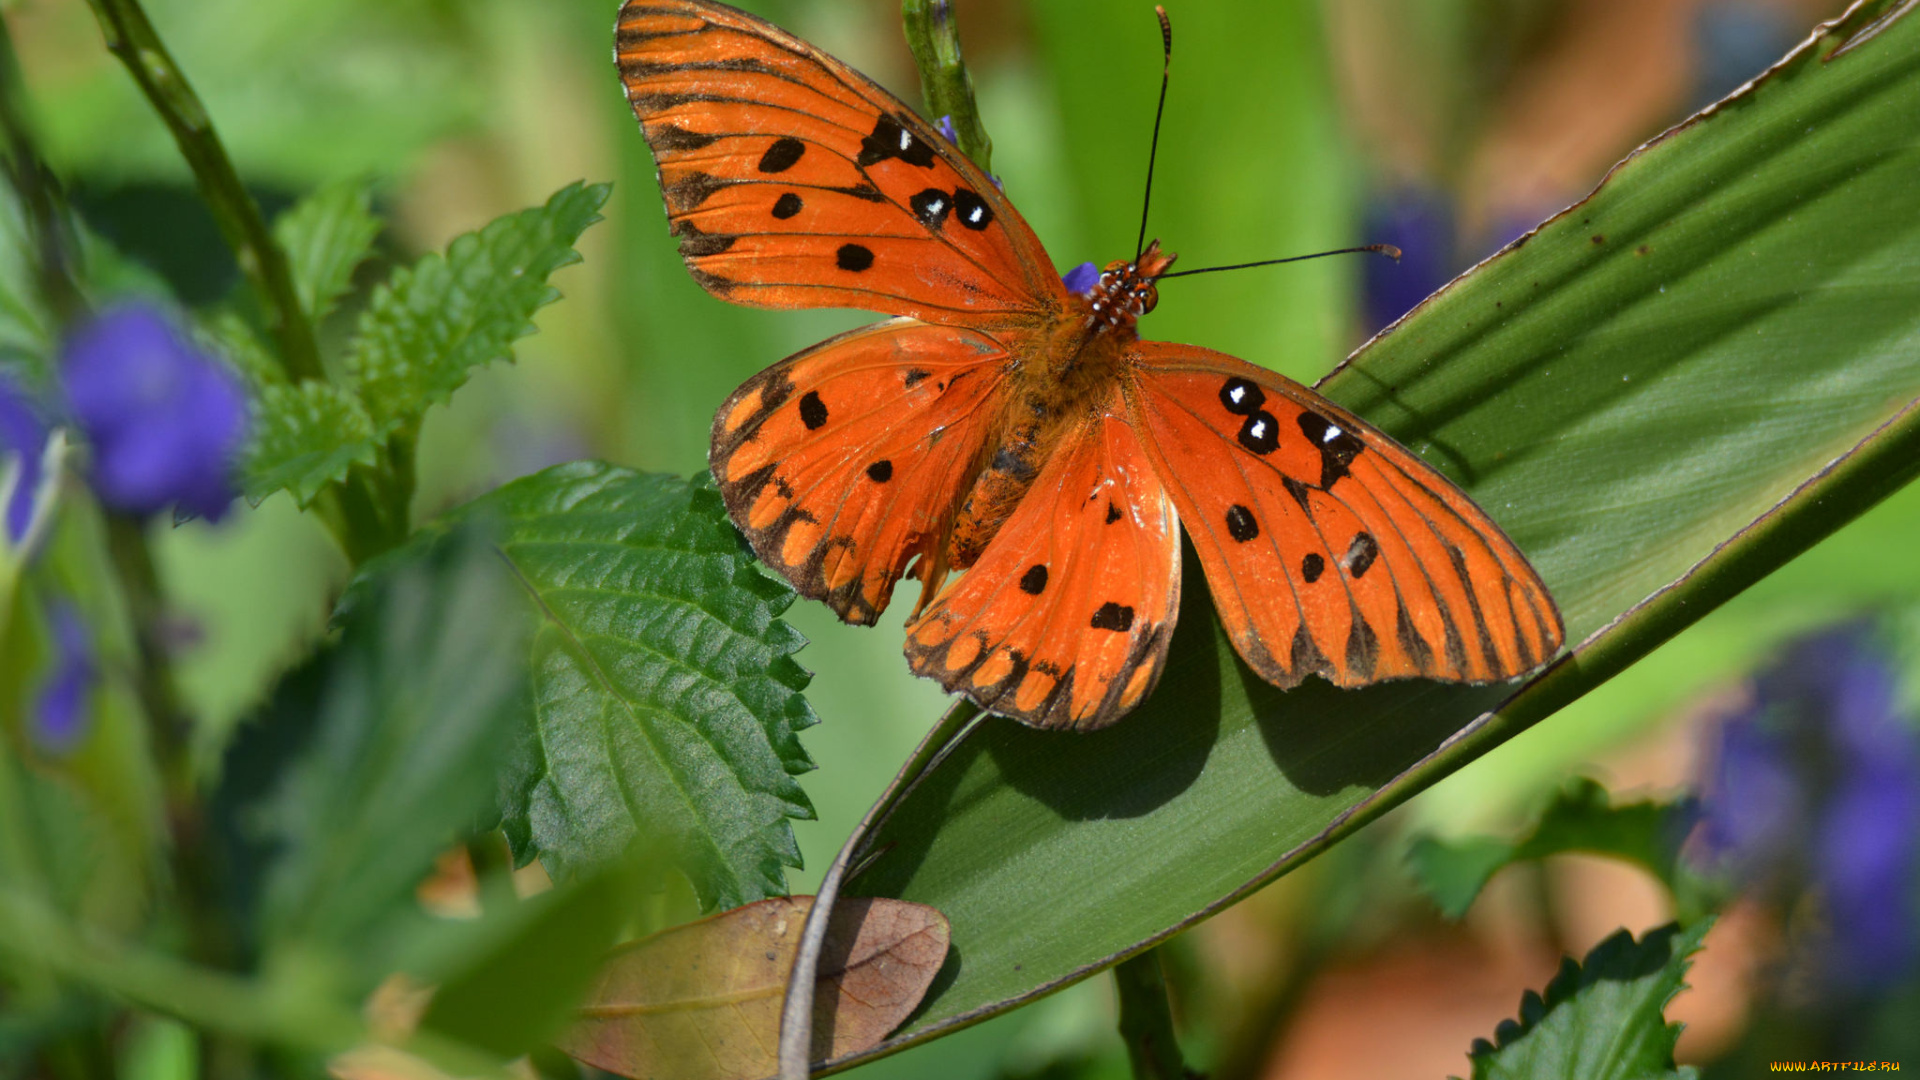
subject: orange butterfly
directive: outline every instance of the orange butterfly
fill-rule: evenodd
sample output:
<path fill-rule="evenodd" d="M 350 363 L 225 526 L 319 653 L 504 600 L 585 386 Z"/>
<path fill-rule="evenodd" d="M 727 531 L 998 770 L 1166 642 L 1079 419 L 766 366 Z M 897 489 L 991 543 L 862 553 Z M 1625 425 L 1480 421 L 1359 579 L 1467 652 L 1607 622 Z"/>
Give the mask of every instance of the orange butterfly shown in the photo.
<path fill-rule="evenodd" d="M 844 64 L 756 17 L 707 0 L 626 0 L 617 25 L 616 58 L 632 108 L 654 153 L 672 231 L 694 280 L 725 301 L 764 307 L 850 307 L 895 316 L 792 355 L 745 382 L 716 413 L 709 460 L 730 515 L 764 561 L 849 623 L 873 624 L 903 575 L 923 582 L 905 646 L 911 668 L 989 709 L 1035 726 L 1092 729 L 1112 723 L 1145 698 L 1160 676 L 1177 615 L 1184 522 L 1236 650 L 1266 680 L 1286 688 L 1315 673 L 1345 688 L 1403 676 L 1475 683 L 1508 678 L 1541 664 L 1562 646 L 1563 623 L 1541 580 L 1495 523 L 1447 480 L 1386 436 L 1308 388 L 1220 352 L 1138 339 L 1136 324 L 1175 258 L 1151 243 L 1136 260 L 1111 263 L 1087 296 L 1069 291 L 1036 236 L 988 176 L 895 97 Z"/>

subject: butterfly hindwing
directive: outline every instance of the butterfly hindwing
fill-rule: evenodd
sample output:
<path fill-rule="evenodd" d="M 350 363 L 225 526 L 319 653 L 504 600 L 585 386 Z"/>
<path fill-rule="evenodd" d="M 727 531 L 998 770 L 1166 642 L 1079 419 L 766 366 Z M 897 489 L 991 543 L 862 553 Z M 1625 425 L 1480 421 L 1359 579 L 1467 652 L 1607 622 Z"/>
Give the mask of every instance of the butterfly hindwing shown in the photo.
<path fill-rule="evenodd" d="M 783 573 L 806 597 L 823 600 L 848 622 L 872 624 L 911 559 L 944 541 L 956 495 L 974 470 L 989 426 L 984 419 L 996 410 L 1006 355 L 997 343 L 973 331 L 899 318 L 842 334 L 770 367 L 741 386 L 716 413 L 709 462 L 729 511 L 763 561 Z"/>
<path fill-rule="evenodd" d="M 1173 507 L 1138 443 L 1116 392 L 1110 408 L 1088 419 L 1060 443 L 1026 495 L 975 564 L 909 626 L 906 650 L 912 670 L 997 712 L 1036 726 L 1092 729 L 1111 723 L 1143 700 L 1159 677 L 1178 612 L 1180 549 Z"/>
<path fill-rule="evenodd" d="M 671 226 L 692 275 L 709 291 L 732 302 L 769 307 L 851 307 L 975 327 L 1028 323 L 1067 297 L 1044 248 L 988 177 L 896 98 L 851 68 L 762 20 L 724 5 L 693 0 L 627 0 L 616 28 L 616 58 L 631 106 L 655 155 Z"/>
<path fill-rule="evenodd" d="M 1344 687 L 1415 676 L 1447 681 L 1484 682 L 1512 677 L 1539 665 L 1560 648 L 1565 632 L 1543 582 L 1494 522 L 1449 481 L 1388 437 L 1305 387 L 1230 356 L 1194 347 L 1140 341 L 1133 350 L 1137 374 L 1134 422 L 1168 487 L 1209 579 L 1220 616 L 1242 657 L 1266 679 L 1284 688 L 1315 672 Z"/>

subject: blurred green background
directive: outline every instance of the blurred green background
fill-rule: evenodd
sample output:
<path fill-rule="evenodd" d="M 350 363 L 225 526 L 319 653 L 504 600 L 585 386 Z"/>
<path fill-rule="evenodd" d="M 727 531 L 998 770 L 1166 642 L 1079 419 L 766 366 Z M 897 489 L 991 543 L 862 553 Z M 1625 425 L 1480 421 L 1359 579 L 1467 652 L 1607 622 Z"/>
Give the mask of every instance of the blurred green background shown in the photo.
<path fill-rule="evenodd" d="M 1191 268 L 1387 240 L 1409 250 L 1401 265 L 1333 260 L 1169 283 L 1143 334 L 1226 350 L 1309 382 L 1431 289 L 1583 194 L 1630 148 L 1756 74 L 1842 4 L 1819 0 L 1171 0 L 1176 50 L 1150 229 Z M 382 252 L 400 263 L 578 178 L 616 182 L 606 221 L 583 238 L 584 262 L 555 278 L 567 300 L 543 311 L 515 366 L 491 367 L 425 425 L 417 513 L 423 518 L 515 476 L 580 456 L 684 474 L 703 468 L 710 412 L 737 383 L 774 360 L 869 317 L 853 312 L 763 312 L 723 305 L 690 282 L 667 235 L 650 157 L 628 112 L 610 58 L 614 5 L 600 0 L 315 0 L 292 6 L 233 0 L 150 0 L 152 19 L 201 93 L 242 174 L 270 214 L 329 179 L 371 178 L 391 224 Z M 1898 496 L 1594 694 L 1426 793 L 1343 849 L 1177 942 L 1171 953 L 1182 1003 L 1257 1075 L 1378 1075 L 1384 1068 L 1321 1019 L 1292 1039 L 1327 1002 L 1413 1003 L 1438 1049 L 1390 1064 L 1438 1076 L 1552 967 L 1542 943 L 1580 952 L 1620 923 L 1641 930 L 1661 918 L 1643 882 L 1580 863 L 1554 867 L 1490 897 L 1497 915 L 1445 932 L 1410 899 L 1397 865 L 1403 836 L 1420 828 L 1451 834 L 1506 825 L 1574 769 L 1600 773 L 1620 788 L 1675 788 L 1691 776 L 1701 705 L 1794 630 L 1920 591 L 1920 566 L 1893 558 L 1920 526 L 1920 492 Z M 1077 0 L 955 0 L 1000 179 L 1062 267 L 1125 256 L 1136 232 L 1159 56 L 1151 5 Z M 196 302 L 223 295 L 237 274 L 167 134 L 101 41 L 84 0 L 16 0 L 1 7 L 21 55 L 43 148 L 91 224 Z M 207 725 L 197 736 L 207 763 L 277 672 L 317 637 L 347 570 L 322 530 L 281 496 L 216 528 L 188 524 L 164 537 L 162 562 L 193 633 L 182 676 Z M 841 627 L 816 604 L 789 615 L 813 641 L 800 659 L 817 674 L 809 695 L 823 722 L 804 738 L 820 769 L 802 779 L 820 817 L 795 827 L 809 866 L 791 884 L 808 892 L 839 843 L 945 703 L 900 661 L 901 611 L 870 631 Z M 1121 1073 L 1105 982 L 1098 979 L 945 1041 L 869 1066 L 861 1075 L 972 1076 Z M 917 80 L 889 0 L 763 0 L 747 5 L 919 103 Z M 1414 936 L 1439 952 L 1409 951 L 1386 973 L 1316 953 L 1331 904 L 1339 907 L 1342 956 Z M 1691 1053 L 1706 1055 L 1738 1036 L 1738 992 L 1704 992 Z M 1498 977 L 1480 1000 L 1419 967 L 1424 956 L 1474 956 Z M 351 303 L 322 332 L 342 335 L 356 313 Z M 1407 1021 L 1407 1045 L 1426 1047 L 1421 1022 Z"/>

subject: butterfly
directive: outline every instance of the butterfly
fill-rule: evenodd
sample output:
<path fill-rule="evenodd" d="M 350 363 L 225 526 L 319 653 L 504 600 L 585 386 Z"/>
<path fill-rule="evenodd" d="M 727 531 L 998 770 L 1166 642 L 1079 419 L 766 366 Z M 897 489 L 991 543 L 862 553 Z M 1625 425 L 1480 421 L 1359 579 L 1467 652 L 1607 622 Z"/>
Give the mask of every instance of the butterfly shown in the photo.
<path fill-rule="evenodd" d="M 1285 689 L 1314 673 L 1346 688 L 1407 676 L 1468 683 L 1507 679 L 1542 664 L 1562 646 L 1564 626 L 1543 582 L 1497 525 L 1451 482 L 1387 436 L 1307 387 L 1218 351 L 1140 339 L 1136 328 L 1175 257 L 1153 245 L 1108 266 L 1086 293 L 1070 291 L 1035 234 L 989 176 L 902 102 L 850 67 L 757 17 L 707 0 L 626 0 L 616 27 L 616 65 L 653 156 L 672 232 L 692 278 L 723 301 L 769 308 L 851 307 L 892 316 L 792 355 L 749 379 L 720 406 L 711 428 L 710 466 L 730 517 L 766 564 L 851 624 L 873 624 L 904 577 L 922 584 L 904 645 L 910 668 L 992 711 L 1038 727 L 1095 729 L 1116 721 L 1149 696 L 1163 670 L 1180 603 L 1182 527 L 1198 554 L 1224 627 L 1240 657 L 1264 679 Z"/>

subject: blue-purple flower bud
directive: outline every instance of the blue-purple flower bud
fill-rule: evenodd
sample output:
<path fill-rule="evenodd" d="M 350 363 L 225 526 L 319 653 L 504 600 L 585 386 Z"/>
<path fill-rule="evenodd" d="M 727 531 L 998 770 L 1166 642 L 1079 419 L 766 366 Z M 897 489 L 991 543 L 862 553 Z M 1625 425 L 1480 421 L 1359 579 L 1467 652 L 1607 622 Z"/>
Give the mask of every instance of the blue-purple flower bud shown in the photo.
<path fill-rule="evenodd" d="M 246 435 L 246 398 L 236 378 L 217 361 L 194 347 L 159 311 L 145 305 L 129 305 L 105 312 L 81 327 L 65 344 L 62 379 L 69 408 L 92 447 L 91 481 L 102 503 L 130 514 L 152 514 L 176 503 L 184 511 L 216 521 L 234 498 L 233 465 Z"/>
<path fill-rule="evenodd" d="M 1077 265 L 1063 275 L 1062 282 L 1068 292 L 1083 296 L 1091 295 L 1099 280 L 1100 272 L 1093 262 L 1088 261 Z"/>

